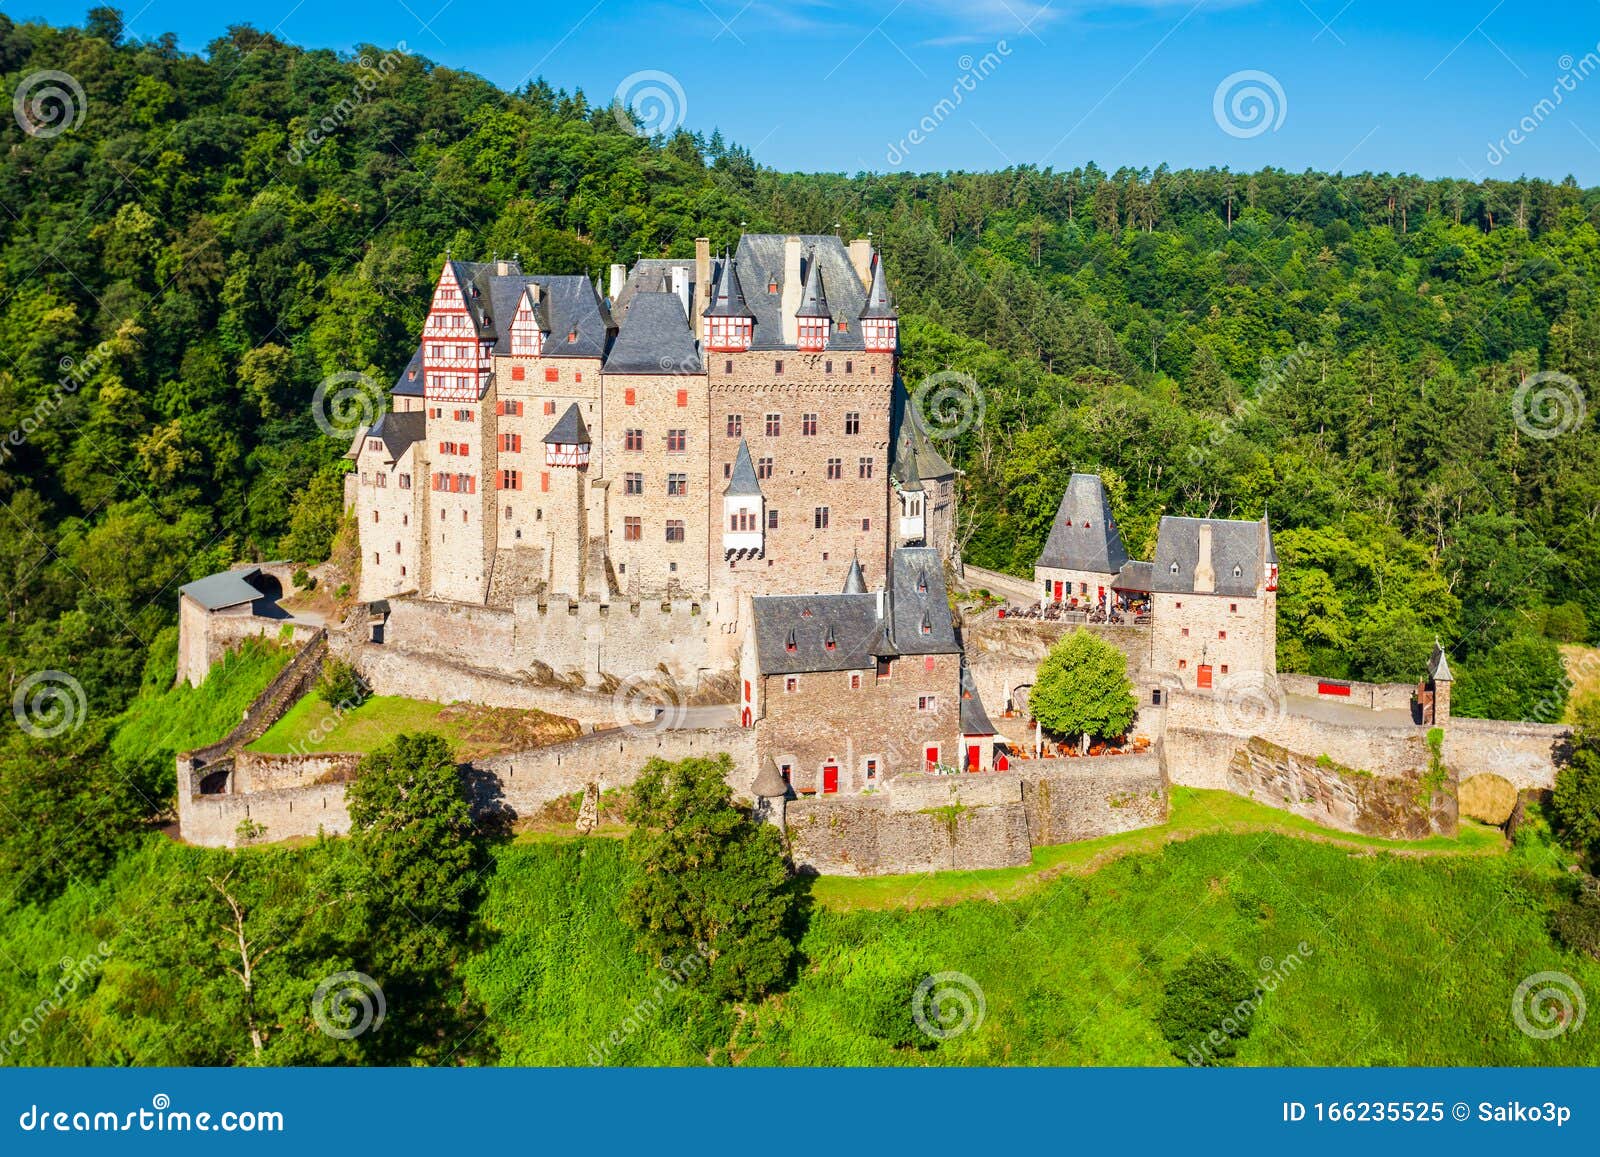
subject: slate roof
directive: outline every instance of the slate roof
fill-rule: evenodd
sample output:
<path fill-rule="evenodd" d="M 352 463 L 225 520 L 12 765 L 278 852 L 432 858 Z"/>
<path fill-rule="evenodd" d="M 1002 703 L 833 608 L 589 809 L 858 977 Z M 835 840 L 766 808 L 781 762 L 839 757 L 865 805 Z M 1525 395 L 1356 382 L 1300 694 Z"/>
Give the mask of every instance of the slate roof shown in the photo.
<path fill-rule="evenodd" d="M 604 364 L 604 372 L 612 374 L 691 375 L 704 372 L 701 352 L 679 298 L 670 292 L 640 292 L 635 295 L 627 308 L 616 339 Z"/>
<path fill-rule="evenodd" d="M 757 774 L 751 785 L 752 792 L 756 798 L 781 798 L 788 795 L 788 786 L 770 755 L 763 759 Z"/>
<path fill-rule="evenodd" d="M 495 264 L 451 260 L 448 263 L 460 288 L 463 302 L 480 339 L 486 339 L 494 336 L 492 321 L 490 282 L 496 268 Z"/>
<path fill-rule="evenodd" d="M 961 668 L 960 684 L 961 694 L 960 718 L 961 735 L 986 736 L 996 734 L 996 730 L 987 714 L 968 665 L 964 661 Z"/>
<path fill-rule="evenodd" d="M 1070 478 L 1037 565 L 1041 567 L 1115 575 L 1130 560 L 1114 521 L 1102 480 L 1096 474 L 1074 473 Z"/>
<path fill-rule="evenodd" d="M 1130 560 L 1123 565 L 1113 582 L 1113 589 L 1138 592 L 1148 592 L 1152 590 L 1153 574 L 1153 564 L 1149 562 Z"/>
<path fill-rule="evenodd" d="M 698 299 L 695 290 L 696 264 L 693 258 L 664 259 L 640 259 L 632 268 L 611 306 L 612 315 L 619 324 L 623 322 L 633 302 L 640 294 L 671 293 L 671 273 L 673 269 L 682 269 L 690 287 L 690 303 Z"/>
<path fill-rule="evenodd" d="M 503 356 L 511 354 L 511 324 L 522 297 L 529 286 L 536 286 L 539 294 L 534 314 L 544 335 L 542 356 L 596 358 L 604 356 L 612 323 L 592 283 L 584 275 L 527 276 L 518 272 L 507 276 L 492 276 L 487 279 L 496 339 L 493 353 Z M 574 332 L 577 338 L 568 340 Z"/>
<path fill-rule="evenodd" d="M 752 349 L 761 350 L 795 348 L 784 343 L 781 307 L 783 294 L 785 234 L 743 234 L 735 255 L 748 306 L 755 320 Z M 860 327 L 854 323 L 865 304 L 866 291 L 854 269 L 843 240 L 831 235 L 801 235 L 802 253 L 812 252 L 818 273 L 827 286 L 827 299 L 834 319 L 850 321 L 849 330 L 841 332 L 836 324 L 829 333 L 829 351 L 859 351 L 864 349 Z M 777 284 L 776 293 L 767 292 L 768 284 Z"/>
<path fill-rule="evenodd" d="M 424 411 L 393 412 L 389 411 L 379 416 L 378 420 L 362 436 L 366 439 L 377 438 L 383 440 L 386 456 L 385 461 L 393 462 L 398 460 L 413 444 L 426 438 Z"/>
<path fill-rule="evenodd" d="M 706 317 L 753 317 L 744 295 L 742 284 L 737 271 L 737 258 L 725 255 L 718 264 L 713 274 L 713 287 L 710 301 L 702 314 Z"/>
<path fill-rule="evenodd" d="M 814 249 L 803 257 L 804 273 L 804 284 L 800 304 L 796 311 L 796 317 L 817 318 L 829 318 L 833 316 L 830 311 L 822 276 L 822 266 Z"/>
<path fill-rule="evenodd" d="M 762 494 L 757 475 L 753 465 L 746 441 L 741 438 L 729 482 L 723 492 L 724 496 L 758 496 Z"/>
<path fill-rule="evenodd" d="M 894 307 L 884 276 L 881 257 L 875 252 L 872 258 L 872 280 L 860 317 L 873 319 L 882 318 L 892 319 L 898 317 L 898 310 Z"/>
<path fill-rule="evenodd" d="M 248 603 L 267 597 L 267 592 L 252 583 L 261 575 L 260 568 L 252 566 L 213 574 L 180 587 L 180 591 L 209 611 L 213 611 Z"/>
<path fill-rule="evenodd" d="M 590 435 L 584 422 L 577 403 L 572 403 L 542 440 L 545 444 L 568 445 L 585 445 L 591 443 Z"/>
<path fill-rule="evenodd" d="M 941 562 L 937 550 L 925 547 L 905 547 L 897 550 L 891 555 L 888 591 L 890 610 L 889 634 L 897 655 L 912 655 L 958 653 L 961 649 L 956 639 Z M 926 634 L 922 629 L 923 623 L 930 628 Z"/>
<path fill-rule="evenodd" d="M 422 371 L 423 351 L 421 342 L 408 363 L 396 380 L 392 391 L 394 395 L 422 397 L 424 393 L 424 376 Z"/>
<path fill-rule="evenodd" d="M 858 557 L 853 557 L 851 565 L 847 573 L 842 592 L 846 594 L 861 594 L 866 593 L 866 588 L 864 576 Z"/>
<path fill-rule="evenodd" d="M 1215 591 L 1207 593 L 1237 597 L 1255 597 L 1264 571 L 1263 554 L 1265 520 L 1252 521 L 1163 517 L 1160 523 L 1156 552 L 1152 570 L 1152 591 L 1166 593 L 1195 593 L 1194 574 L 1199 555 L 1199 532 L 1202 525 L 1212 527 L 1211 563 L 1215 576 Z"/>
<path fill-rule="evenodd" d="M 757 666 L 763 675 L 855 670 L 871 666 L 877 657 L 960 653 L 938 554 L 931 548 L 896 549 L 891 559 L 888 585 L 883 592 L 756 597 L 753 601 Z"/>
<path fill-rule="evenodd" d="M 1453 682 L 1453 676 L 1448 663 L 1447 655 L 1438 640 L 1436 639 L 1428 666 L 1428 673 L 1431 680 L 1436 683 L 1441 682 Z"/>
<path fill-rule="evenodd" d="M 957 472 L 935 448 L 904 385 L 898 379 L 891 395 L 891 441 L 894 449 L 890 467 L 892 476 L 903 491 L 921 490 L 922 479 L 939 480 L 953 478 Z"/>

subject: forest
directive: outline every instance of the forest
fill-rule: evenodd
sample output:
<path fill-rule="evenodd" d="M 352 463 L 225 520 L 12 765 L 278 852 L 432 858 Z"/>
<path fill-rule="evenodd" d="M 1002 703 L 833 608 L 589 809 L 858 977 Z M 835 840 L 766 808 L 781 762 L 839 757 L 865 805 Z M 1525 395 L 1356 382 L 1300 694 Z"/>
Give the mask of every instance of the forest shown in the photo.
<path fill-rule="evenodd" d="M 1481 182 L 1392 174 L 1015 168 L 989 173 L 809 175 L 770 170 L 709 125 L 652 139 L 629 131 L 608 103 L 534 81 L 516 93 L 400 50 L 309 51 L 240 25 L 196 55 L 166 38 L 128 40 L 116 9 L 93 8 L 78 28 L 0 20 L 0 70 L 11 89 L 44 69 L 75 77 L 84 101 L 70 132 L 29 134 L 15 117 L 0 124 L 0 509 L 0 658 L 11 695 L 38 672 L 68 671 L 83 689 L 82 726 L 61 737 L 27 737 L 8 722 L 0 747 L 0 803 L 13 818 L 0 848 L 13 902 L 46 899 L 123 874 L 142 833 L 171 809 L 172 754 L 188 721 L 172 699 L 178 585 L 241 560 L 326 558 L 339 524 L 343 443 L 320 432 L 310 402 L 319 383 L 339 372 L 392 380 L 413 350 L 443 256 L 518 255 L 527 270 L 596 275 L 610 262 L 690 253 L 696 235 L 731 245 L 741 229 L 869 234 L 881 249 L 901 314 L 905 387 L 943 370 L 971 376 L 978 418 L 942 445 L 961 475 L 964 558 L 977 565 L 1029 576 L 1068 473 L 1088 469 L 1105 477 L 1130 551 L 1148 558 L 1161 514 L 1271 517 L 1284 570 L 1279 629 L 1281 667 L 1349 678 L 1414 681 L 1436 638 L 1452 653 L 1458 713 L 1555 722 L 1569 692 L 1557 645 L 1591 642 L 1600 616 L 1600 437 L 1588 392 L 1600 377 L 1600 191 L 1540 178 Z"/>

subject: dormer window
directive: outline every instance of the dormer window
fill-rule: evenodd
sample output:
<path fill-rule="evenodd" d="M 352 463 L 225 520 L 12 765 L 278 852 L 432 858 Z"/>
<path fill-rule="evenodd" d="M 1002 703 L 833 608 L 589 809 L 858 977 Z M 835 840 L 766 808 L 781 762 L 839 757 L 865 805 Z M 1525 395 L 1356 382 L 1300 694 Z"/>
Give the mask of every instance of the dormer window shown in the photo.
<path fill-rule="evenodd" d="M 1178 563 L 1174 561 L 1170 565 L 1169 569 L 1170 573 L 1176 575 L 1179 571 Z"/>
<path fill-rule="evenodd" d="M 835 650 L 836 646 L 836 642 L 832 628 L 830 625 L 825 638 L 825 649 L 830 652 Z"/>
<path fill-rule="evenodd" d="M 932 631 L 932 625 L 930 620 L 926 616 L 921 620 L 920 629 L 922 635 L 927 636 L 931 635 Z"/>
<path fill-rule="evenodd" d="M 767 290 L 770 296 L 778 293 L 778 283 L 774 280 L 769 280 Z"/>
<path fill-rule="evenodd" d="M 578 336 L 578 332 L 575 328 L 568 331 L 567 339 L 568 343 L 576 343 Z"/>
<path fill-rule="evenodd" d="M 1237 578 L 1242 576 L 1242 570 L 1241 566 L 1236 564 L 1233 568 L 1233 576 Z"/>
<path fill-rule="evenodd" d="M 797 650 L 797 643 L 795 633 L 791 630 L 786 639 L 785 646 L 786 652 L 792 653 Z"/>
<path fill-rule="evenodd" d="M 798 321 L 798 347 L 803 350 L 816 352 L 826 348 L 829 328 L 828 318 L 800 317 Z"/>

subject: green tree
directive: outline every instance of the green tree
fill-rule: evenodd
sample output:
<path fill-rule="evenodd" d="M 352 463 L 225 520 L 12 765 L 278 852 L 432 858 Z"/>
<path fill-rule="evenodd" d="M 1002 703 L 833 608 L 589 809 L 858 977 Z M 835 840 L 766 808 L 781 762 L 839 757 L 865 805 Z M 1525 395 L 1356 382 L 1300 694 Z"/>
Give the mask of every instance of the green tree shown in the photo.
<path fill-rule="evenodd" d="M 1458 670 L 1451 701 L 1452 712 L 1469 717 L 1554 723 L 1564 715 L 1569 683 L 1557 644 L 1545 637 L 1531 634 L 1517 634 L 1505 639 Z"/>
<path fill-rule="evenodd" d="M 1040 663 L 1029 700 L 1029 707 L 1044 729 L 1058 736 L 1078 737 L 1085 751 L 1091 738 L 1110 738 L 1124 735 L 1138 712 L 1123 652 L 1086 631 L 1077 630 L 1056 644 Z"/>
<path fill-rule="evenodd" d="M 1600 696 L 1591 696 L 1576 703 L 1573 748 L 1569 764 L 1558 771 L 1551 803 L 1554 825 L 1563 842 L 1594 860 L 1600 859 Z"/>
<path fill-rule="evenodd" d="M 1156 1021 L 1174 1056 L 1196 1066 L 1208 1066 L 1236 1054 L 1238 1041 L 1249 1035 L 1258 995 L 1253 977 L 1233 959 L 1211 950 L 1201 950 L 1187 959 L 1166 982 Z"/>
<path fill-rule="evenodd" d="M 296 561 L 310 564 L 322 562 L 328 558 L 343 515 L 343 473 L 336 467 L 328 467 L 319 471 L 293 501 L 289 517 L 289 530 L 280 543 L 282 551 Z"/>
<path fill-rule="evenodd" d="M 794 950 L 789 931 L 791 900 L 781 835 L 773 825 L 754 820 L 747 810 L 736 806 L 726 780 L 733 764 L 726 753 L 714 759 L 690 758 L 674 763 L 652 758 L 632 789 L 626 817 L 635 826 L 626 843 L 633 879 L 622 902 L 622 918 L 637 931 L 641 950 L 661 961 L 699 950 L 709 959 L 707 982 L 714 996 L 750 1000 L 778 986 L 786 975 Z"/>

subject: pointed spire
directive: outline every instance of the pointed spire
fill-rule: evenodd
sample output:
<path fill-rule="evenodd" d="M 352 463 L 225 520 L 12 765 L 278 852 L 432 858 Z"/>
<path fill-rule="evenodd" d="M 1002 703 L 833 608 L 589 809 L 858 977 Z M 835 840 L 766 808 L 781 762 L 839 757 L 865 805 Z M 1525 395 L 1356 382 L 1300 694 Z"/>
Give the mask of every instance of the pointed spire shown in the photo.
<path fill-rule="evenodd" d="M 542 441 L 546 444 L 563 445 L 590 445 L 590 436 L 582 417 L 577 403 L 572 403 Z"/>
<path fill-rule="evenodd" d="M 886 283 L 881 258 L 878 254 L 874 253 L 872 259 L 872 281 L 860 317 L 874 319 L 895 319 L 899 314 L 894 306 Z"/>
<path fill-rule="evenodd" d="M 741 438 L 736 457 L 730 476 L 730 480 L 723 493 L 725 497 L 732 496 L 760 496 L 762 493 L 757 475 L 745 440 Z"/>
<path fill-rule="evenodd" d="M 807 269 L 801 302 L 796 312 L 797 317 L 811 317 L 832 318 L 821 276 L 820 262 L 813 247 L 807 257 Z"/>
<path fill-rule="evenodd" d="M 1449 666 L 1446 653 L 1439 639 L 1436 637 L 1431 657 L 1428 666 L 1428 672 L 1433 682 L 1453 682 L 1453 675 Z"/>
<path fill-rule="evenodd" d="M 725 252 L 717 278 L 714 283 L 710 302 L 702 315 L 708 317 L 727 317 L 754 318 L 746 301 L 737 271 L 737 260 Z"/>
<path fill-rule="evenodd" d="M 863 594 L 867 593 L 863 572 L 858 558 L 854 556 L 846 577 L 842 593 L 847 594 Z"/>

